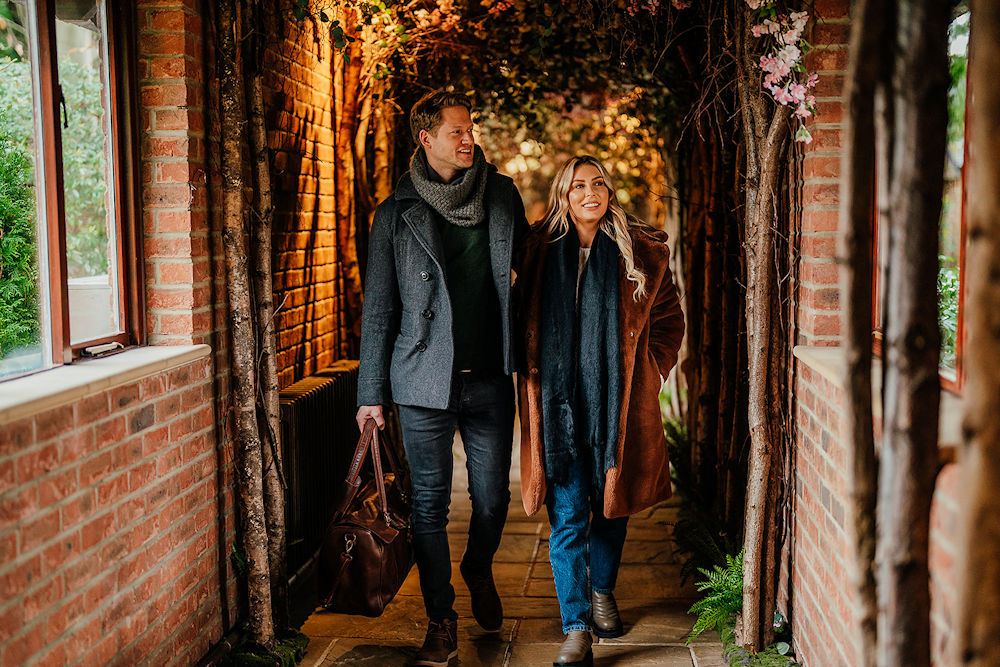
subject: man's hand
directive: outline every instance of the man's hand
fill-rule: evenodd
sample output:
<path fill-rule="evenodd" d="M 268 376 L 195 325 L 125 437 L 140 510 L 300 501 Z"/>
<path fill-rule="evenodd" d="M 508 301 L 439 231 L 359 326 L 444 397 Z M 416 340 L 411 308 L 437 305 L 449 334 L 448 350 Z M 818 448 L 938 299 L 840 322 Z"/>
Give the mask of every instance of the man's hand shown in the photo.
<path fill-rule="evenodd" d="M 368 419 L 373 419 L 380 430 L 384 429 L 385 425 L 385 421 L 383 415 L 383 409 L 381 405 L 360 406 L 356 416 L 356 420 L 360 431 L 363 431 L 365 424 Z"/>

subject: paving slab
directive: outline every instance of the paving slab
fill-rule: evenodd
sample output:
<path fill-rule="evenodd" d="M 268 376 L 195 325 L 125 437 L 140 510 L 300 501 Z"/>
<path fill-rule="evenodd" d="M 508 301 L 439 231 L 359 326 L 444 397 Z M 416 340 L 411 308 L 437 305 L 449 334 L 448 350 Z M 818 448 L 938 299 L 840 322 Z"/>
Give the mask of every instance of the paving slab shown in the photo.
<path fill-rule="evenodd" d="M 525 516 L 515 475 L 519 469 L 516 454 L 512 470 L 512 499 L 504 535 L 494 562 L 494 576 L 504 604 L 505 620 L 500 633 L 485 633 L 472 618 L 470 596 L 457 568 L 464 551 L 471 511 L 465 479 L 464 451 L 456 441 L 455 479 L 448 530 L 459 637 L 459 656 L 450 666 L 516 667 L 537 665 L 549 667 L 563 639 L 548 550 L 549 527 L 544 509 L 532 517 Z M 625 628 L 624 637 L 596 642 L 594 649 L 596 666 L 723 667 L 722 648 L 715 633 L 705 633 L 687 646 L 686 640 L 695 619 L 685 613 L 697 595 L 692 580 L 681 586 L 679 573 L 682 562 L 672 538 L 678 510 L 676 500 L 670 500 L 635 515 L 630 522 L 616 592 Z M 303 666 L 326 667 L 333 665 L 375 665 L 388 667 L 407 665 L 422 643 L 427 621 L 415 566 L 395 598 L 378 619 L 329 613 L 320 608 L 307 617 L 301 629 L 311 640 Z"/>

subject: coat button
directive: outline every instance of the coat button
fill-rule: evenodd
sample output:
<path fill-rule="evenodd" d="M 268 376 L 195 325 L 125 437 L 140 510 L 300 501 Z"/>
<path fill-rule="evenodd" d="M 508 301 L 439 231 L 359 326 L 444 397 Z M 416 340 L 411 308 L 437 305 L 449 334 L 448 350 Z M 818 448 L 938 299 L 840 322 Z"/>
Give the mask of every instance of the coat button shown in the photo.
<path fill-rule="evenodd" d="M 630 331 L 629 333 L 630 337 L 634 337 L 634 331 Z"/>
<path fill-rule="evenodd" d="M 426 344 L 422 341 L 418 341 L 415 346 L 415 350 L 423 352 L 422 351 L 426 350 Z"/>
<path fill-rule="evenodd" d="M 430 279 L 430 273 L 426 271 L 421 271 L 420 274 L 420 278 L 425 281 L 431 280 Z"/>
<path fill-rule="evenodd" d="M 434 313 L 433 311 L 429 309 L 425 309 L 421 314 L 426 319 L 430 320 L 434 318 Z"/>

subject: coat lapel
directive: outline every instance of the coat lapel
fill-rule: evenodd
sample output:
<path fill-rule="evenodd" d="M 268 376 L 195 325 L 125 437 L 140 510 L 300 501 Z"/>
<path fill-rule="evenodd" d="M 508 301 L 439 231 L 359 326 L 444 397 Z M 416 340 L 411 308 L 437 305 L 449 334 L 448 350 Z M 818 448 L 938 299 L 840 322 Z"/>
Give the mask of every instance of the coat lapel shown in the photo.
<path fill-rule="evenodd" d="M 414 205 L 407 209 L 401 216 L 409 227 L 418 241 L 439 267 L 443 267 L 444 261 L 443 243 L 428 205 L 422 201 L 417 201 Z"/>

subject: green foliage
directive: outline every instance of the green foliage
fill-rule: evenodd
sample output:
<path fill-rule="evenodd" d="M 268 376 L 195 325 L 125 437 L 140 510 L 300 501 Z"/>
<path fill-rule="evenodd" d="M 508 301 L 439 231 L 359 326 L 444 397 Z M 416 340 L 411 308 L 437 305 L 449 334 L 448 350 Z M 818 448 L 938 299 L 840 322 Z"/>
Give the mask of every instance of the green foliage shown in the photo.
<path fill-rule="evenodd" d="M 106 274 L 108 269 L 107 199 L 107 179 L 104 124 L 103 89 L 99 68 L 79 64 L 69 58 L 59 62 L 60 85 L 66 102 L 62 136 L 68 274 L 70 278 Z M 6 141 L 18 146 L 34 147 L 34 128 L 31 101 L 32 97 L 30 65 L 27 61 L 1 63 L 3 84 L 0 88 L 0 132 Z"/>
<path fill-rule="evenodd" d="M 967 47 L 959 52 L 949 54 L 949 70 L 951 77 L 951 83 L 948 93 L 948 110 L 949 114 L 948 129 L 948 144 L 964 141 L 966 91 L 968 52 Z M 969 33 L 969 16 L 967 12 L 953 21 L 949 27 L 949 46 L 953 45 L 960 40 L 966 44 Z"/>
<path fill-rule="evenodd" d="M 944 256 L 940 256 L 937 286 L 939 325 L 941 333 L 941 366 L 951 368 L 955 367 L 958 317 L 958 305 L 960 289 L 959 270 L 956 262 L 952 259 Z"/>
<path fill-rule="evenodd" d="M 269 651 L 262 647 L 252 644 L 247 644 L 234 651 L 224 659 L 224 664 L 234 667 L 293 667 L 301 661 L 304 656 L 310 639 L 301 632 L 291 631 L 280 638 L 274 651 Z"/>
<path fill-rule="evenodd" d="M 726 554 L 726 566 L 715 566 L 710 570 L 699 568 L 699 570 L 707 579 L 696 584 L 697 589 L 701 592 L 707 592 L 706 596 L 694 604 L 689 610 L 689 614 L 698 614 L 698 618 L 689 637 L 688 643 L 707 629 L 718 629 L 731 620 L 742 609 L 743 589 L 743 554 L 742 549 L 736 557 Z"/>
<path fill-rule="evenodd" d="M 37 345 L 40 340 L 38 289 L 38 268 L 34 214 L 33 167 L 29 154 L 14 141 L 0 125 L 0 359 L 17 349 Z"/>

